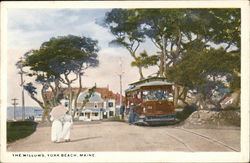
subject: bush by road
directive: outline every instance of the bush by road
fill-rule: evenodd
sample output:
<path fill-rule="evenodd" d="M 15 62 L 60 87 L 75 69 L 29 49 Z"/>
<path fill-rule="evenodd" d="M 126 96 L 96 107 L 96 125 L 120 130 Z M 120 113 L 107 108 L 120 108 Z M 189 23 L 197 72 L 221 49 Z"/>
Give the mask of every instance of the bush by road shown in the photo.
<path fill-rule="evenodd" d="M 37 123 L 32 121 L 18 121 L 14 122 L 7 122 L 7 143 L 13 142 L 19 139 L 24 138 L 32 134 L 36 129 Z"/>

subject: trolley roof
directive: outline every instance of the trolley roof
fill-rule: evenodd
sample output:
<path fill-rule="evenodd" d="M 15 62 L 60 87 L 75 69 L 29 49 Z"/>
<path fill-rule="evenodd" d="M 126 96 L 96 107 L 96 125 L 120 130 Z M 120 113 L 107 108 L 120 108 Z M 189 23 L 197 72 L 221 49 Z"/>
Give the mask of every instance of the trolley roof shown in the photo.
<path fill-rule="evenodd" d="M 140 87 L 156 86 L 169 85 L 173 85 L 174 83 L 167 82 L 166 79 L 167 78 L 159 77 L 153 77 L 149 78 L 136 82 L 130 84 L 129 88 L 124 91 L 127 92 L 132 91 L 142 88 Z"/>

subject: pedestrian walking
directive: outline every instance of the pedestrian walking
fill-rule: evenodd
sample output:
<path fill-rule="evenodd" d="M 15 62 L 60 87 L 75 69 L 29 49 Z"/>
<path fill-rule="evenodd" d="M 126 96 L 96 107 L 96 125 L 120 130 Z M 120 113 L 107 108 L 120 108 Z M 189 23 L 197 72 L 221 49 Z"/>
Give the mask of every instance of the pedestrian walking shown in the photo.
<path fill-rule="evenodd" d="M 60 140 L 62 136 L 62 131 L 63 127 L 62 125 L 64 124 L 62 124 L 64 116 L 67 111 L 67 108 L 63 105 L 59 104 L 59 105 L 53 108 L 50 114 L 51 118 L 49 119 L 54 122 L 52 122 L 51 133 L 51 141 L 56 143 L 60 142 Z"/>
<path fill-rule="evenodd" d="M 72 117 L 69 112 L 70 111 L 67 111 L 63 118 L 63 123 L 62 138 L 63 138 L 65 142 L 69 142 L 70 140 L 70 133 L 71 127 L 73 123 Z"/>

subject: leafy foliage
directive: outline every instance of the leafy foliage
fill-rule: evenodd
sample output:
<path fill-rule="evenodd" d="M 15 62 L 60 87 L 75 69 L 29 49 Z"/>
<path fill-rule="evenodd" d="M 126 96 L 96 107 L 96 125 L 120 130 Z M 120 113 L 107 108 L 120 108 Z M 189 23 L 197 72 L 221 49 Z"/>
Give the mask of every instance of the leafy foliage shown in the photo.
<path fill-rule="evenodd" d="M 157 55 L 153 55 L 149 56 L 147 52 L 144 50 L 143 52 L 138 55 L 140 56 L 138 56 L 134 59 L 136 60 L 131 62 L 131 66 L 141 67 L 148 68 L 149 66 L 153 66 L 157 64 L 158 58 L 158 56 Z"/>
<path fill-rule="evenodd" d="M 222 89 L 232 88 L 230 90 L 236 90 L 240 88 L 240 26 L 241 22 L 240 15 L 240 9 L 210 9 L 201 9 L 198 8 L 194 9 L 114 9 L 110 12 L 106 13 L 105 22 L 106 26 L 117 39 L 111 42 L 119 44 L 127 48 L 134 59 L 131 65 L 139 68 L 139 73 L 142 74 L 141 67 L 147 68 L 150 65 L 159 65 L 159 70 L 157 74 L 166 76 L 170 80 L 183 87 L 185 91 L 188 89 L 194 92 L 204 95 L 203 99 L 211 98 L 214 94 L 213 92 L 217 92 Z M 137 46 L 134 51 L 131 47 L 137 41 L 138 45 L 144 42 L 146 38 L 149 38 L 155 46 L 159 49 L 158 56 L 151 56 L 144 52 L 136 55 Z M 174 97 L 180 97 L 178 95 Z"/>
<path fill-rule="evenodd" d="M 15 122 L 7 122 L 7 142 L 10 143 L 15 141 L 26 137 L 32 134 L 36 129 L 37 123 L 32 121 L 19 121 Z"/>
<path fill-rule="evenodd" d="M 48 41 L 43 43 L 38 50 L 31 50 L 24 54 L 25 60 L 23 63 L 23 67 L 28 68 L 27 76 L 31 77 L 35 77 L 35 82 L 42 85 L 41 95 L 43 99 L 39 100 L 35 95 L 37 94 L 36 88 L 31 82 L 24 86 L 25 90 L 29 93 L 33 100 L 35 100 L 41 107 L 45 109 L 44 113 L 48 113 L 48 109 L 58 104 L 58 102 L 61 97 L 61 90 L 62 84 L 66 84 L 68 87 L 70 107 L 73 100 L 71 85 L 74 81 L 79 80 L 81 83 L 81 78 L 83 71 L 90 67 L 94 67 L 98 66 L 99 62 L 97 58 L 97 54 L 99 50 L 97 41 L 90 38 L 71 35 L 66 36 L 61 36 L 52 38 Z M 48 99 L 46 92 L 49 88 L 52 92 L 52 97 Z M 73 79 L 72 75 L 76 76 Z"/>
<path fill-rule="evenodd" d="M 38 89 L 30 82 L 28 83 L 25 85 L 24 84 L 24 88 L 31 96 L 35 96 L 37 93 L 36 89 Z"/>

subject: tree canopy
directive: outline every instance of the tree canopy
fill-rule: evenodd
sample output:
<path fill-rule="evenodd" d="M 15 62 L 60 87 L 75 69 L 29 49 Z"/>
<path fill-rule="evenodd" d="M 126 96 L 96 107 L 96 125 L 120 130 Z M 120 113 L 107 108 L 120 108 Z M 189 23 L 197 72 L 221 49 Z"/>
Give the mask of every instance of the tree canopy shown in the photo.
<path fill-rule="evenodd" d="M 222 8 L 212 8 L 202 9 L 198 8 L 194 9 L 113 9 L 109 12 L 107 12 L 104 21 L 106 26 L 117 39 L 111 42 L 118 42 L 123 46 L 127 48 L 134 59 L 131 65 L 139 68 L 139 72 L 142 76 L 141 68 L 149 66 L 143 66 L 144 62 L 151 59 L 152 55 L 144 55 L 144 52 L 138 52 L 138 46 L 144 43 L 148 39 L 152 41 L 152 45 L 158 48 L 157 57 L 154 57 L 154 63 L 148 65 L 159 65 L 158 75 L 167 77 L 167 78 L 177 84 L 176 87 L 183 87 L 182 91 L 194 90 L 198 91 L 206 100 L 206 95 L 210 95 L 217 88 L 229 88 L 236 91 L 240 86 L 240 26 L 241 22 L 240 15 L 240 9 L 236 8 L 232 9 Z M 187 92 L 181 92 L 176 92 L 178 98 L 182 94 L 187 94 Z M 135 50 L 131 50 L 131 45 L 135 45 L 134 42 L 137 42 Z M 224 79 L 223 82 L 218 79 Z"/>
<path fill-rule="evenodd" d="M 54 38 L 52 38 L 48 41 L 43 43 L 39 49 L 30 51 L 25 54 L 25 60 L 23 66 L 24 68 L 28 68 L 28 72 L 27 75 L 31 77 L 36 77 L 35 82 L 42 85 L 41 95 L 44 99 L 40 100 L 36 97 L 37 89 L 32 82 L 28 83 L 24 86 L 25 90 L 30 94 L 31 98 L 38 102 L 41 107 L 47 110 L 54 106 L 58 104 L 58 98 L 62 93 L 61 89 L 63 84 L 67 85 L 68 91 L 69 106 L 71 110 L 73 98 L 73 94 L 71 86 L 74 82 L 78 80 L 81 89 L 82 75 L 87 68 L 94 67 L 98 66 L 99 62 L 97 58 L 97 53 L 99 49 L 97 45 L 97 41 L 90 38 L 71 35 L 66 36 L 61 36 Z M 50 89 L 52 93 L 52 98 L 48 99 L 46 91 Z"/>

